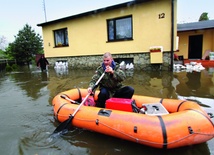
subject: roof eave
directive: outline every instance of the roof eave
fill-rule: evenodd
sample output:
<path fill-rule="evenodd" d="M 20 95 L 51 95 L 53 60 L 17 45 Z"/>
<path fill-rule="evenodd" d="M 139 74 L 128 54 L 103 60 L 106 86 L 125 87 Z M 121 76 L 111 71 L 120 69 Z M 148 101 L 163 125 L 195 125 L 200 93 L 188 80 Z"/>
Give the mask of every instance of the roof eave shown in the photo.
<path fill-rule="evenodd" d="M 214 27 L 209 27 L 211 28 L 202 28 L 188 29 L 177 29 L 177 32 L 183 32 L 190 31 L 203 30 L 214 29 Z"/>
<path fill-rule="evenodd" d="M 107 7 L 106 7 L 99 9 L 90 11 L 83 13 L 78 14 L 66 17 L 55 20 L 53 20 L 48 22 L 37 24 L 37 26 L 43 26 L 56 23 L 59 22 L 60 22 L 73 19 L 82 17 L 90 15 L 97 14 L 102 12 L 116 9 L 125 7 L 141 3 L 149 1 L 152 1 L 150 0 L 135 0 L 131 1 L 115 5 Z"/>

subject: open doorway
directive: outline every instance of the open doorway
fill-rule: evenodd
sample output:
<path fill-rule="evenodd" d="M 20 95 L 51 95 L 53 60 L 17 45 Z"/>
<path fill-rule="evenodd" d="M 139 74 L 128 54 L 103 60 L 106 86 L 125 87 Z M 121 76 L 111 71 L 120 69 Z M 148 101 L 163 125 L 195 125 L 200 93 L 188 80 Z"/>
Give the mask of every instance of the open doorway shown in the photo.
<path fill-rule="evenodd" d="M 203 35 L 196 35 L 192 36 L 189 36 L 189 46 L 188 55 L 188 59 L 201 59 L 202 57 L 202 53 L 203 39 Z"/>

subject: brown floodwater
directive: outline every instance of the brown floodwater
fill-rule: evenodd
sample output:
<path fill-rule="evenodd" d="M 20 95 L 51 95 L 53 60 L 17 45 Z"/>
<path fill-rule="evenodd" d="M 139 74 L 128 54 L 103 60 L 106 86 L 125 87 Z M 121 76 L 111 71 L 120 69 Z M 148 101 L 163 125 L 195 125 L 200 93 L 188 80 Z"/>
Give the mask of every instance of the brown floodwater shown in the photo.
<path fill-rule="evenodd" d="M 0 133 L 0 148 L 1 154 L 14 155 L 82 155 L 80 154 L 89 155 L 122 155 L 129 154 L 158 155 L 156 154 L 188 155 L 192 154 L 197 155 L 207 155 L 214 154 L 214 139 L 202 144 L 174 149 L 168 150 L 164 150 L 156 149 L 130 142 L 89 131 L 81 129 L 74 128 L 66 135 L 55 137 L 50 136 L 59 123 L 54 120 L 51 103 L 54 96 L 63 91 L 74 88 L 87 88 L 92 75 L 94 74 L 94 70 L 57 70 L 50 68 L 47 73 L 42 73 L 34 67 L 29 68 L 23 67 L 19 71 L 8 73 L 0 72 L 0 98 L 1 96 L 0 107 L 1 124 Z M 214 113 L 214 68 L 208 68 L 199 72 L 188 72 L 184 71 L 178 72 L 146 71 L 126 71 L 127 78 L 124 84 L 133 86 L 135 90 L 135 94 L 143 95 L 166 98 L 183 98 L 195 100 L 203 106 L 207 112 Z"/>

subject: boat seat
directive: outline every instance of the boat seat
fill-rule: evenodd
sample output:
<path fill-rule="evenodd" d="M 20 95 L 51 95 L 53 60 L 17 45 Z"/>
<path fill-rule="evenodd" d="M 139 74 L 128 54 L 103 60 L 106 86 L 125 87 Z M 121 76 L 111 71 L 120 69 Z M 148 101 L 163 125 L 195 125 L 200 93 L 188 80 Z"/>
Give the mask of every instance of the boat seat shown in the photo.
<path fill-rule="evenodd" d="M 154 116 L 159 115 L 164 115 L 169 114 L 169 113 L 161 103 L 150 103 L 148 104 L 142 104 L 142 111 L 145 111 L 145 114 Z"/>

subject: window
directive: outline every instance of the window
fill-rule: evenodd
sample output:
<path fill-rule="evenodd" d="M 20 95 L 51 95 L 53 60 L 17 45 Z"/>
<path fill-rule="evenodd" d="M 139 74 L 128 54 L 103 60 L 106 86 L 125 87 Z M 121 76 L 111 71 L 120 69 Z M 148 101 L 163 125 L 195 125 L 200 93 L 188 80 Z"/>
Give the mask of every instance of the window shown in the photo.
<path fill-rule="evenodd" d="M 133 39 L 132 32 L 132 16 L 128 16 L 128 17 L 119 18 L 107 20 L 108 36 L 108 41 L 116 41 L 127 40 L 131 40 Z"/>
<path fill-rule="evenodd" d="M 54 33 L 55 47 L 68 46 L 68 37 L 67 28 L 65 28 L 63 29 L 55 30 Z"/>

